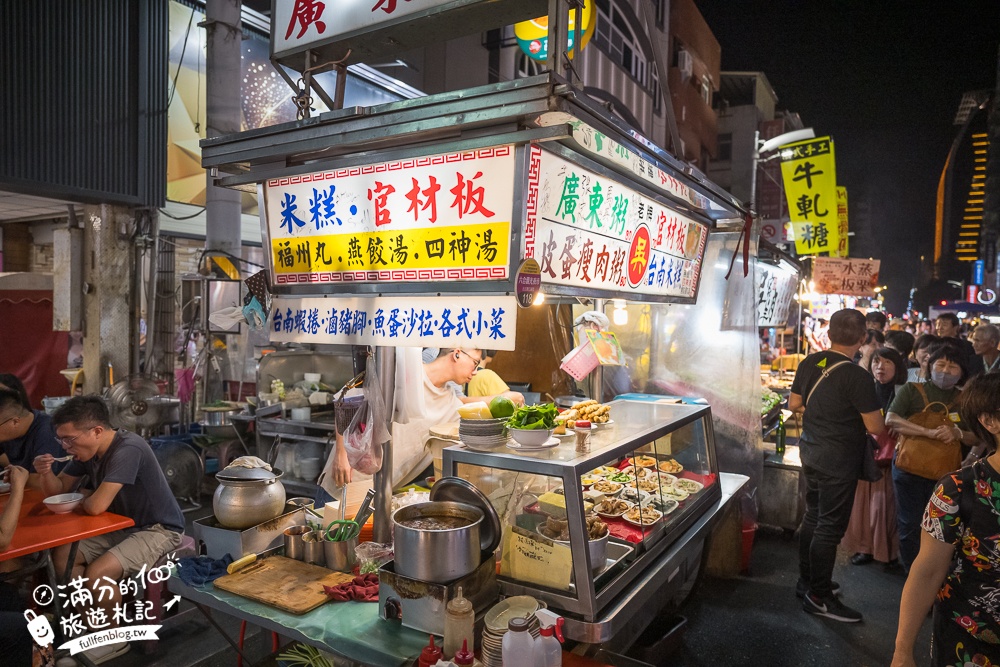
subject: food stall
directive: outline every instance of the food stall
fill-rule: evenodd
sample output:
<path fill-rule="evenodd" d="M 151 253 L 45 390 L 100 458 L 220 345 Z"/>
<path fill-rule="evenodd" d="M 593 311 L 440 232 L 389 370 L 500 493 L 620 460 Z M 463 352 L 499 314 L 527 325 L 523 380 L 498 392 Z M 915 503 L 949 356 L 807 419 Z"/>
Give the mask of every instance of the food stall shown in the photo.
<path fill-rule="evenodd" d="M 566 617 L 565 635 L 576 642 L 625 648 L 640 633 L 658 607 L 683 598 L 700 569 L 706 536 L 753 474 L 725 465 L 716 445 L 717 423 L 742 451 L 759 448 L 759 421 L 754 438 L 729 424 L 746 420 L 723 401 L 721 421 L 694 374 L 673 385 L 660 372 L 679 348 L 720 329 L 721 341 L 756 339 L 751 303 L 754 239 L 742 205 L 686 164 L 664 152 L 555 73 L 372 107 L 338 109 L 312 118 L 203 141 L 203 165 L 218 172 L 218 185 L 258 191 L 271 300 L 268 325 L 271 342 L 297 344 L 307 351 L 275 354 L 258 378 L 258 388 L 270 384 L 264 373 L 294 384 L 304 372 L 322 372 L 324 382 L 337 386 L 353 376 L 351 348 L 375 348 L 366 368 L 376 370 L 395 426 L 406 425 L 397 399 L 414 380 L 408 349 L 461 347 L 515 351 L 533 342 L 518 336 L 518 314 L 544 294 L 549 303 L 585 301 L 599 312 L 607 299 L 653 314 L 656 325 L 630 339 L 644 361 L 630 368 L 654 394 L 622 397 L 607 404 L 602 425 L 574 430 L 533 447 L 455 445 L 442 452 L 443 473 L 468 481 L 467 493 L 485 498 L 484 514 L 497 516 L 495 540 L 483 540 L 482 561 L 462 577 L 485 577 L 476 595 L 496 584 L 503 596 L 530 595 Z M 384 627 L 371 635 L 374 643 L 407 636 L 407 628 L 424 628 L 408 605 L 430 615 L 443 613 L 453 582 L 429 582 L 384 565 L 379 575 L 408 590 L 423 582 L 420 595 L 378 604 Z M 258 450 L 274 461 L 284 439 L 330 446 L 332 420 L 319 408 L 300 420 L 280 405 L 257 407 Z M 404 443 L 394 427 L 374 481 L 374 541 L 390 542 L 394 526 L 389 511 L 393 482 L 406 477 Z M 326 624 L 321 639 L 314 634 L 319 608 L 290 623 L 306 640 L 333 647 L 337 624 Z M 602 539 L 588 539 L 601 503 Z M 673 322 L 669 306 L 701 331 Z M 705 265 L 710 261 L 711 292 L 703 291 Z M 357 641 L 333 648 L 350 658 Z M 224 599 L 216 595 L 199 598 L 209 607 Z M 729 282 L 722 277 L 727 267 L 738 268 Z M 489 605 L 472 598 L 478 615 Z"/>
<path fill-rule="evenodd" d="M 798 298 L 802 269 L 799 263 L 776 247 L 763 241 L 759 249 L 757 280 L 758 287 L 757 324 L 787 353 L 769 360 L 761 359 L 760 373 L 762 388 L 761 413 L 761 429 L 764 440 L 764 465 L 761 484 L 768 492 L 760 495 L 759 522 L 792 531 L 798 527 L 804 510 L 804 478 L 800 476 L 801 466 L 796 437 L 785 445 L 785 435 L 788 430 L 797 436 L 797 420 L 787 408 L 788 396 L 800 356 L 794 346 L 785 350 L 787 341 L 784 333 L 790 321 L 797 322 L 801 320 L 801 302 Z M 779 438 L 784 451 L 777 451 Z"/>

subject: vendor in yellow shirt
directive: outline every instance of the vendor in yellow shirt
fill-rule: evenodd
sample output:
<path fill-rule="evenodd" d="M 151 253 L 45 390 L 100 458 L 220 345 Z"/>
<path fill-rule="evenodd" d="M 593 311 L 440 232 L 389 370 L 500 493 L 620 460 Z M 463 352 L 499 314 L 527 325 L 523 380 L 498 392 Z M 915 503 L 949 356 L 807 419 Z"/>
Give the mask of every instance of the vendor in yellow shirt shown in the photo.
<path fill-rule="evenodd" d="M 509 391 L 509 387 L 500 377 L 497 373 L 487 368 L 488 364 L 492 361 L 496 351 L 483 349 L 482 354 L 482 359 L 476 372 L 468 383 L 466 391 L 466 395 L 470 397 L 494 397 Z"/>

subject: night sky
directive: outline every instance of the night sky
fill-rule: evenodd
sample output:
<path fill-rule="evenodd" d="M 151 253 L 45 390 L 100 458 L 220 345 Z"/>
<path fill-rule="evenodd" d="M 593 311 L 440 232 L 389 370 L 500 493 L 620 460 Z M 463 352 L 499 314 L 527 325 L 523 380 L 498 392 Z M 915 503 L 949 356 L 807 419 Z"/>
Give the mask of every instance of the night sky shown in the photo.
<path fill-rule="evenodd" d="M 799 113 L 806 127 L 813 127 L 818 135 L 831 135 L 836 141 L 838 181 L 847 187 L 851 216 L 860 195 L 872 198 L 875 223 L 873 256 L 882 260 L 883 283 L 888 285 L 887 308 L 898 314 L 905 306 L 905 296 L 911 286 L 919 286 L 919 255 L 932 255 L 936 190 L 943 165 L 958 128 L 952 124 L 963 92 L 996 86 L 998 45 L 1000 41 L 1000 1 L 901 2 L 896 0 L 836 2 L 807 2 L 788 0 L 695 0 L 722 48 L 722 71 L 764 71 L 779 98 L 778 107 Z"/>

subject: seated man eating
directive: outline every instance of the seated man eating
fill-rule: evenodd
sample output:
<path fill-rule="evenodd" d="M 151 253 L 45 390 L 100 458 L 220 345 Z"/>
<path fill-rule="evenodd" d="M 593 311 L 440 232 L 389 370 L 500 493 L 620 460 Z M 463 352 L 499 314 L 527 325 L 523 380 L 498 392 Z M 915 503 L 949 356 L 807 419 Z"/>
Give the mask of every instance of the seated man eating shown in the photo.
<path fill-rule="evenodd" d="M 48 453 L 38 457 L 33 461 L 44 492 L 49 495 L 69 492 L 84 474 L 89 480 L 81 509 L 85 514 L 96 515 L 108 511 L 134 519 L 134 527 L 82 540 L 73 566 L 72 577 L 85 576 L 91 583 L 105 576 L 117 581 L 138 573 L 144 565 L 151 569 L 158 559 L 179 546 L 184 528 L 184 518 L 149 445 L 144 439 L 123 429 L 114 430 L 109 424 L 109 412 L 103 400 L 97 396 L 73 397 L 55 412 L 53 420 L 61 446 L 74 458 L 57 477 L 52 472 L 53 457 Z M 69 544 L 57 549 L 54 559 L 58 568 L 64 568 L 69 552 Z M 119 599 L 102 601 L 109 611 Z"/>
<path fill-rule="evenodd" d="M 0 384 L 0 465 L 13 465 L 22 467 L 30 473 L 28 486 L 35 489 L 38 485 L 38 476 L 33 466 L 33 461 L 38 455 L 49 454 L 58 457 L 63 453 L 57 441 L 51 417 L 43 411 L 30 410 L 23 405 L 21 397 L 16 390 Z M 56 464 L 57 471 L 63 464 Z"/>

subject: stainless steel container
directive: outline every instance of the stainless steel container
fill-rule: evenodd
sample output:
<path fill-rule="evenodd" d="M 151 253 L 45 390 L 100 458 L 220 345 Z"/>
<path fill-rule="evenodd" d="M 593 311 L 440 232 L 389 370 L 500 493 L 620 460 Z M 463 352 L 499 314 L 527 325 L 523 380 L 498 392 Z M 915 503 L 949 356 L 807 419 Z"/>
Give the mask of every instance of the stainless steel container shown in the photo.
<path fill-rule="evenodd" d="M 395 570 L 398 574 L 425 582 L 447 583 L 475 571 L 481 562 L 480 528 L 483 521 L 483 513 L 480 509 L 463 503 L 451 502 L 429 502 L 415 504 L 398 509 L 393 515 L 394 549 Z M 422 518 L 460 519 L 468 523 L 460 527 L 437 530 L 431 530 L 402 525 L 405 521 Z"/>
<path fill-rule="evenodd" d="M 320 531 L 313 530 L 307 533 L 302 536 L 304 549 L 304 555 L 303 560 L 307 563 L 327 567 L 324 544 Z"/>
<path fill-rule="evenodd" d="M 325 566 L 332 570 L 348 573 L 352 572 L 357 560 L 355 550 L 358 545 L 358 538 L 355 537 L 350 539 L 341 541 L 324 541 L 322 544 L 325 556 Z"/>
<path fill-rule="evenodd" d="M 225 426 L 231 424 L 231 416 L 242 412 L 242 407 L 238 406 L 223 408 L 203 407 L 202 409 L 204 416 L 204 424 L 210 426 Z"/>
<path fill-rule="evenodd" d="M 287 528 L 283 533 L 283 540 L 285 553 L 285 557 L 301 561 L 305 559 L 306 549 L 304 536 L 312 532 L 311 528 L 307 525 L 298 525 Z"/>
<path fill-rule="evenodd" d="M 220 484 L 213 495 L 213 510 L 216 517 L 223 526 L 230 528 L 247 528 L 273 519 L 281 514 L 285 506 L 285 489 L 279 480 L 282 475 L 280 470 L 268 471 L 262 468 L 240 468 L 229 467 L 215 475 Z"/>

